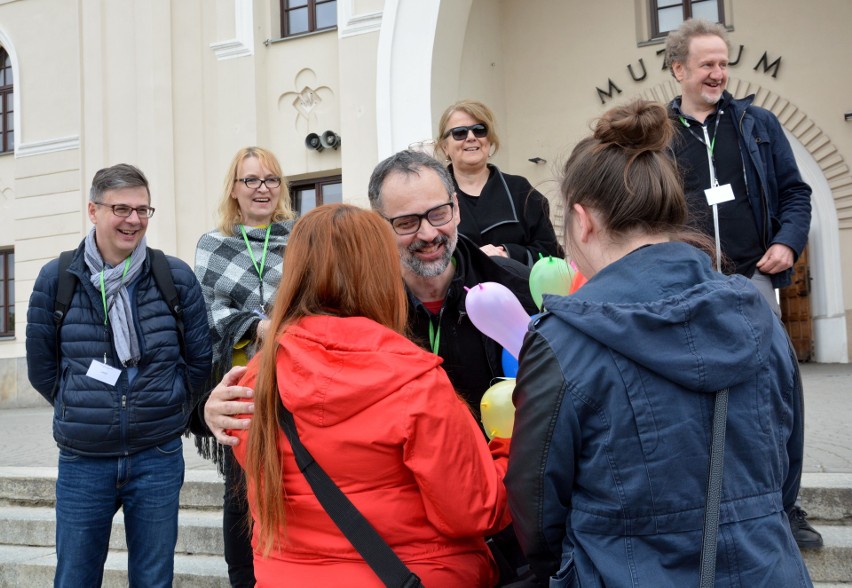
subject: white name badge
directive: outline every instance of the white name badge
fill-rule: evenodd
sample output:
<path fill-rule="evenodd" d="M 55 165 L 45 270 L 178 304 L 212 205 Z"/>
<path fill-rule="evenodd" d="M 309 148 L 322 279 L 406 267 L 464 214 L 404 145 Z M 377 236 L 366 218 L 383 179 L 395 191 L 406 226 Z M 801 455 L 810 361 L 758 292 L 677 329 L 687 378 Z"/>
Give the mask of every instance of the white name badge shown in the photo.
<path fill-rule="evenodd" d="M 704 190 L 709 206 L 721 203 L 736 200 L 730 184 L 726 184 Z"/>
<path fill-rule="evenodd" d="M 87 372 L 87 376 L 104 383 L 114 386 L 121 374 L 121 370 L 117 369 L 99 361 L 93 360 Z"/>

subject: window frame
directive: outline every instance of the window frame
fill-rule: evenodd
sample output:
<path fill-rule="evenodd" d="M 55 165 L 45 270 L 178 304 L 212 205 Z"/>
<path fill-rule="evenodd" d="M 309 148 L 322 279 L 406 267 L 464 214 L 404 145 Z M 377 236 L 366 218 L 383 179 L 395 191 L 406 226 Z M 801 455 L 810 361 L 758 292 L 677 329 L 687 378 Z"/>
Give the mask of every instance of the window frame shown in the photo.
<path fill-rule="evenodd" d="M 6 75 L 6 82 L 11 78 L 11 82 L 0 86 L 0 154 L 10 153 L 14 153 L 14 71 L 12 66 L 11 57 L 4 47 L 0 46 L 0 70 L 4 71 Z M 11 102 L 11 108 L 8 107 Z"/>
<path fill-rule="evenodd" d="M 305 0 L 305 6 L 289 7 L 290 0 L 279 0 L 281 38 L 291 38 L 318 32 L 333 30 L 339 27 L 336 16 L 334 25 L 317 29 L 317 6 L 334 2 L 336 6 L 337 0 Z M 287 14 L 294 10 L 307 8 L 308 16 L 308 30 L 291 33 L 289 30 Z"/>
<path fill-rule="evenodd" d="M 318 207 L 324 204 L 323 199 L 323 187 L 335 184 L 340 184 L 342 193 L 342 175 L 334 175 L 332 176 L 324 176 L 310 179 L 300 180 L 296 180 L 289 183 L 288 190 L 290 197 L 292 209 L 300 216 L 304 213 L 301 210 L 301 197 L 296 193 L 301 190 L 312 187 L 315 191 L 315 203 L 314 207 Z"/>
<path fill-rule="evenodd" d="M 670 31 L 660 32 L 659 16 L 659 12 L 661 0 L 650 0 L 651 39 L 661 39 L 666 37 Z M 728 26 L 725 19 L 725 0 L 716 0 L 718 11 L 718 22 L 724 26 Z M 683 20 L 682 22 L 692 17 L 692 3 L 698 0 L 682 0 L 683 14 Z"/>
<path fill-rule="evenodd" d="M 15 338 L 15 316 L 14 309 L 15 305 L 14 272 L 14 247 L 0 247 L 0 270 L 2 270 L 2 276 L 0 276 L 0 288 L 2 288 L 3 298 L 0 304 L 0 338 Z"/>

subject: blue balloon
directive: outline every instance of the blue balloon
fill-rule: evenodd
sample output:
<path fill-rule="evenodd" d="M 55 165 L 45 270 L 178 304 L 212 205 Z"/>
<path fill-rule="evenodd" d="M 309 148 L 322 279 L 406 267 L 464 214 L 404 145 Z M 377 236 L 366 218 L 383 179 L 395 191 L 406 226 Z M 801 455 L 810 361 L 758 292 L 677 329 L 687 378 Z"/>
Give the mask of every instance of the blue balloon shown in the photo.
<path fill-rule="evenodd" d="M 512 378 L 516 377 L 518 369 L 518 360 L 509 352 L 505 349 L 502 350 L 502 368 L 504 377 L 508 378 Z"/>

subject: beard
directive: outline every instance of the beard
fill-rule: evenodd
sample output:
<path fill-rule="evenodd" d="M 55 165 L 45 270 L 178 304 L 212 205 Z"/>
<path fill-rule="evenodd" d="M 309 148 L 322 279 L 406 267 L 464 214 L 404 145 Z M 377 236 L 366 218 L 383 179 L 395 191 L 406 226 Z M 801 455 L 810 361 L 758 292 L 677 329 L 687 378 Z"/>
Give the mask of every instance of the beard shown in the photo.
<path fill-rule="evenodd" d="M 442 274 L 448 267 L 457 244 L 458 234 L 455 233 L 451 236 L 440 234 L 430 242 L 419 240 L 414 241 L 401 251 L 401 260 L 402 264 L 418 276 L 426 278 L 436 277 Z M 444 247 L 441 257 L 434 261 L 427 262 L 420 259 L 416 256 L 416 252 L 425 247 L 443 245 Z"/>
<path fill-rule="evenodd" d="M 716 105 L 721 100 L 722 96 L 721 92 L 715 96 L 710 94 L 706 91 L 702 91 L 700 95 L 701 99 L 709 106 Z"/>

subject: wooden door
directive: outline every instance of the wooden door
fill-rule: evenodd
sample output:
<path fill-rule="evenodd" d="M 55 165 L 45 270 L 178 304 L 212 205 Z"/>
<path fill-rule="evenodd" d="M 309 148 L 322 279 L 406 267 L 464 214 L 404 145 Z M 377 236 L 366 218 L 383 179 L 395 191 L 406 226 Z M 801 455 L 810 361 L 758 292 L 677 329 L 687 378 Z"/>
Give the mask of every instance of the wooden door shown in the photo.
<path fill-rule="evenodd" d="M 791 338 L 799 361 L 804 362 L 809 361 L 813 355 L 813 332 L 810 308 L 810 275 L 808 263 L 808 251 L 806 247 L 794 266 L 793 281 L 791 285 L 780 290 L 780 305 L 782 313 L 782 319 Z"/>

